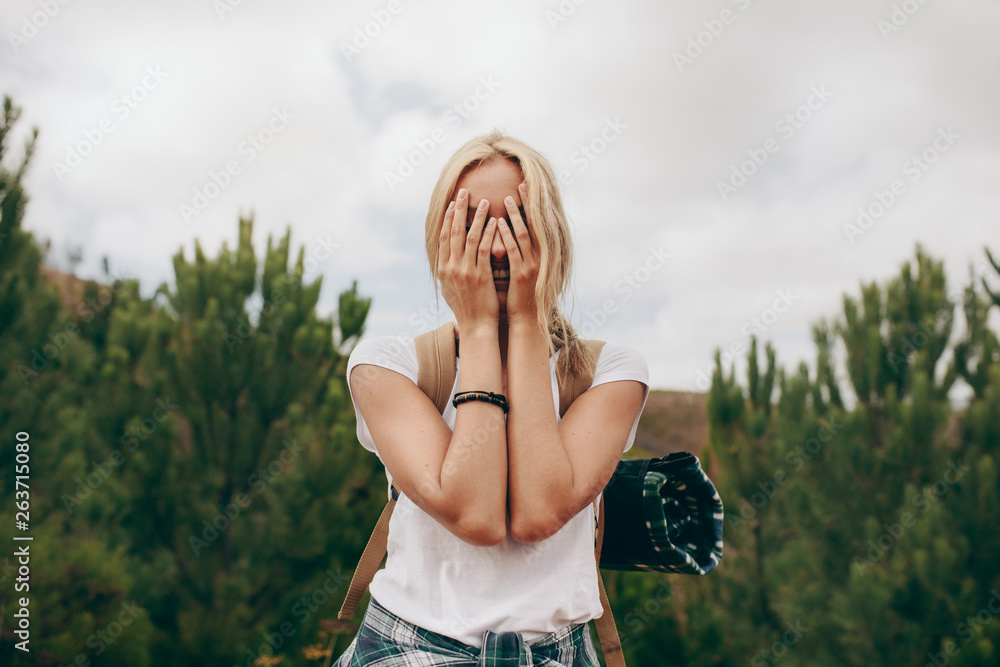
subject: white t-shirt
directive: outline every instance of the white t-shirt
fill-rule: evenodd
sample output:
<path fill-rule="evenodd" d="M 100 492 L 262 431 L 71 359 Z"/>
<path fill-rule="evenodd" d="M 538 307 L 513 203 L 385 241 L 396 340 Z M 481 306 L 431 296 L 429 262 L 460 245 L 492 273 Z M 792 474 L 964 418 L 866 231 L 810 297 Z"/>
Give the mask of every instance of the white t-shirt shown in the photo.
<path fill-rule="evenodd" d="M 370 586 L 370 593 L 385 609 L 414 624 L 481 649 L 485 632 L 521 632 L 526 641 L 571 624 L 583 623 L 602 615 L 594 555 L 594 505 L 590 504 L 550 537 L 537 543 L 520 543 L 508 535 L 498 546 L 474 546 L 460 539 L 406 497 L 400 494 L 389 524 L 386 566 L 377 572 Z M 371 364 L 393 370 L 417 383 L 418 365 L 414 341 L 390 337 L 364 339 L 350 355 L 347 377 L 357 364 Z M 643 403 L 648 393 L 648 368 L 644 358 L 632 349 L 608 343 L 601 349 L 592 386 L 620 380 L 636 380 L 646 386 Z M 379 454 L 356 403 L 358 441 L 367 449 Z M 550 360 L 554 411 L 559 402 L 554 358 Z M 442 417 L 453 430 L 457 409 L 449 402 Z M 636 417 L 623 452 L 632 446 L 638 421 Z M 457 390 L 458 373 L 452 394 Z"/>

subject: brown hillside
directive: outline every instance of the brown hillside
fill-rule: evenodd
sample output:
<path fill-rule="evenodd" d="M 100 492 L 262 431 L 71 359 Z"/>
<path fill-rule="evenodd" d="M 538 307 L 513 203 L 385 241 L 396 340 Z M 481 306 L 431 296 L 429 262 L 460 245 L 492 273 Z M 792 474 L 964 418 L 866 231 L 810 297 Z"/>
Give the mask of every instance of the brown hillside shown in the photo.
<path fill-rule="evenodd" d="M 85 289 L 88 282 L 94 282 L 81 279 L 72 274 L 64 273 L 54 269 L 42 266 L 40 272 L 43 278 L 48 284 L 57 286 L 61 296 L 61 307 L 66 310 L 76 310 L 78 305 L 84 300 Z"/>
<path fill-rule="evenodd" d="M 639 422 L 634 445 L 661 457 L 679 451 L 689 451 L 700 457 L 702 448 L 708 444 L 708 425 L 706 407 L 706 394 L 700 393 L 652 390 L 649 395 Z"/>

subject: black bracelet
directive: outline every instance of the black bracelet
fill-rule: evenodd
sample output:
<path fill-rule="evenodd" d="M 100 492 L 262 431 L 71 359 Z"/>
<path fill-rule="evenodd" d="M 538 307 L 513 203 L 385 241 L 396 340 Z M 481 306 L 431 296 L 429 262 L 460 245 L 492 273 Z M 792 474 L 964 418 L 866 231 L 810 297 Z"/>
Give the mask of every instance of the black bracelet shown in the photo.
<path fill-rule="evenodd" d="M 459 404 L 471 401 L 481 401 L 491 403 L 502 408 L 503 412 L 507 414 L 509 409 L 509 405 L 507 399 L 504 395 L 491 392 L 481 391 L 466 391 L 456 393 L 453 399 L 453 405 L 457 408 Z"/>

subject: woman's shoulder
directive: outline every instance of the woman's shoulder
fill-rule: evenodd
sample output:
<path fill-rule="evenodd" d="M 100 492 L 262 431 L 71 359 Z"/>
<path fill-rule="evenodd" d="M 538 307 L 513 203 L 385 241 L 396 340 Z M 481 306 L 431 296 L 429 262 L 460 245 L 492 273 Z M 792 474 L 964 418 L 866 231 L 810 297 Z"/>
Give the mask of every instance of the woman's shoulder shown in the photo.
<path fill-rule="evenodd" d="M 648 365 L 644 356 L 635 348 L 617 343 L 606 342 L 600 351 L 595 369 L 593 385 L 620 380 L 637 380 L 648 386 Z"/>
<path fill-rule="evenodd" d="M 414 339 L 401 336 L 381 336 L 363 339 L 355 346 L 349 357 L 347 371 L 348 377 L 355 366 L 363 364 L 369 364 L 378 366 L 398 372 L 416 382 L 418 370 Z"/>

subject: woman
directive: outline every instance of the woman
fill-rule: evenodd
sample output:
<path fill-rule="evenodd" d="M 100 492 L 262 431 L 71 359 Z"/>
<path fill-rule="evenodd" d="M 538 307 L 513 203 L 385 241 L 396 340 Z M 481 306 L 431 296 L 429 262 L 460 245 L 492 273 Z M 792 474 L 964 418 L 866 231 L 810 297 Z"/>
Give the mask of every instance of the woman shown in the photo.
<path fill-rule="evenodd" d="M 456 398 L 441 415 L 417 385 L 417 359 L 413 342 L 381 337 L 362 341 L 351 355 L 347 371 L 362 445 L 377 454 L 401 494 L 389 525 L 387 563 L 370 584 L 371 600 L 358 635 L 336 665 L 508 665 L 597 666 L 598 661 L 586 622 L 602 614 L 594 557 L 594 502 L 632 441 L 648 388 L 647 363 L 634 351 L 608 343 L 593 360 L 559 309 L 558 299 L 568 285 L 572 256 L 571 239 L 553 171 L 546 159 L 522 142 L 495 132 L 469 141 L 448 161 L 432 194 L 426 225 L 426 247 L 433 277 L 454 314 L 458 332 Z M 593 368 L 594 382 L 558 419 L 558 376 Z"/>

